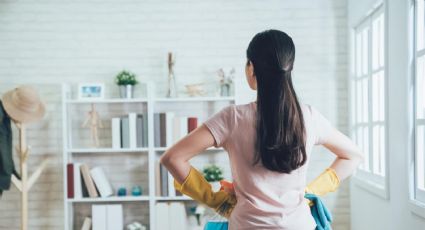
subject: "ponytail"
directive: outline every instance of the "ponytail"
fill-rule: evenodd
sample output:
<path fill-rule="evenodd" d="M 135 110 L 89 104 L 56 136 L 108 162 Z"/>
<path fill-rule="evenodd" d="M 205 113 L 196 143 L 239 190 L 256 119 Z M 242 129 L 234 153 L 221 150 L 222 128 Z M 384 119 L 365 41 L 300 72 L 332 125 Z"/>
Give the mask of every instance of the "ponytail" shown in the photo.
<path fill-rule="evenodd" d="M 270 170 L 283 173 L 289 173 L 305 164 L 307 159 L 305 145 L 305 126 L 302 111 L 293 86 L 291 73 L 295 54 L 295 48 L 290 37 L 280 31 L 276 32 L 272 30 L 263 32 L 269 34 L 262 34 L 263 38 L 255 36 L 247 51 L 248 58 L 254 66 L 254 70 L 257 81 L 257 108 L 256 129 L 257 133 L 256 142 L 256 154 L 254 160 L 254 164 L 261 162 L 264 167 Z M 267 60 L 266 53 L 271 50 L 273 51 L 270 57 L 279 60 Z M 263 45 L 259 51 L 255 50 L 255 46 Z M 273 67 L 272 63 L 280 63 Z M 273 44 L 273 42 L 281 42 L 277 44 Z"/>

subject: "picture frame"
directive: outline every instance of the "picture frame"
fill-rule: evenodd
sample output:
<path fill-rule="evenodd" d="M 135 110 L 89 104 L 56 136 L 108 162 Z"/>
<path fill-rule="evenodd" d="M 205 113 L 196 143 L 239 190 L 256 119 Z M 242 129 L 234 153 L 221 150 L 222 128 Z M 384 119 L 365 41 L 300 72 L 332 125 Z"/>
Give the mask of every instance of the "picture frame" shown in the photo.
<path fill-rule="evenodd" d="M 80 83 L 78 86 L 78 100 L 101 100 L 105 98 L 105 84 L 103 83 Z"/>

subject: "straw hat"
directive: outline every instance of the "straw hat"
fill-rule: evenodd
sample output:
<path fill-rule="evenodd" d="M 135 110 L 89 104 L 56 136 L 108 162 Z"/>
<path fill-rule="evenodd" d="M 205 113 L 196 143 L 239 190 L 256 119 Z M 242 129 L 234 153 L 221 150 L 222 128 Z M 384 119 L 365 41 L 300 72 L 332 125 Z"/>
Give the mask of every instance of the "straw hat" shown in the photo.
<path fill-rule="evenodd" d="M 4 94 L 2 98 L 2 102 L 5 110 L 12 119 L 21 123 L 25 123 L 34 122 L 40 120 L 44 116 L 45 112 L 45 105 L 41 100 L 36 90 L 32 86 L 24 85 L 9 91 Z"/>

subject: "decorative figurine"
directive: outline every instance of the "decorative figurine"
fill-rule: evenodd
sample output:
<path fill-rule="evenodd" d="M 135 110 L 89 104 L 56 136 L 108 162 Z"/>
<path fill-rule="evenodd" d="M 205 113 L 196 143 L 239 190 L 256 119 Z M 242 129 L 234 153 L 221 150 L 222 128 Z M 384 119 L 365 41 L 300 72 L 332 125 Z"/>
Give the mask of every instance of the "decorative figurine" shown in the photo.
<path fill-rule="evenodd" d="M 126 196 L 127 195 L 127 191 L 126 188 L 122 187 L 118 189 L 117 195 L 120 196 Z"/>
<path fill-rule="evenodd" d="M 178 96 L 177 91 L 176 81 L 174 71 L 175 60 L 175 56 L 170 52 L 168 54 L 168 84 L 167 97 L 176 97 Z"/>
<path fill-rule="evenodd" d="M 141 196 L 142 194 L 142 190 L 141 186 L 133 186 L 132 191 L 132 195 L 135 196 Z"/>
<path fill-rule="evenodd" d="M 91 134 L 91 138 L 95 147 L 98 147 L 99 145 L 98 128 L 103 128 L 103 126 L 101 120 L 99 119 L 99 115 L 95 109 L 95 108 L 94 104 L 91 104 L 91 109 L 88 113 L 88 116 L 84 123 L 82 125 L 83 128 L 87 127 L 88 124 L 90 127 Z"/>
<path fill-rule="evenodd" d="M 197 84 L 193 84 L 185 85 L 187 94 L 192 97 L 195 96 L 204 96 L 205 94 L 205 92 L 203 88 L 203 83 L 199 83 Z"/>
<path fill-rule="evenodd" d="M 219 80 L 220 85 L 220 96 L 226 97 L 231 95 L 231 88 L 232 88 L 235 71 L 235 70 L 236 69 L 232 68 L 227 76 L 226 75 L 223 69 L 219 69 L 218 72 L 217 71 L 220 81 Z"/>

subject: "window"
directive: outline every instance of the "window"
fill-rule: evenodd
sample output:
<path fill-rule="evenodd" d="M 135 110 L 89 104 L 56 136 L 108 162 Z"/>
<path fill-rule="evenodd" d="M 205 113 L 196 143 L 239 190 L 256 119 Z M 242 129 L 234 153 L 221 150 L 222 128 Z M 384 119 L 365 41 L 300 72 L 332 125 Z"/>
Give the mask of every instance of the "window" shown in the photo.
<path fill-rule="evenodd" d="M 385 23 L 383 6 L 381 5 L 360 23 L 354 30 L 354 75 L 351 79 L 352 93 L 352 135 L 364 154 L 364 161 L 357 174 L 358 178 L 364 179 L 381 188 L 385 185 L 386 165 L 386 100 L 385 45 Z"/>
<path fill-rule="evenodd" d="M 416 66 L 415 75 L 415 159 L 415 199 L 425 203 L 425 156 L 424 158 L 425 152 L 425 58 L 424 35 L 424 26 L 425 17 L 424 0 L 416 0 L 415 26 L 416 24 L 415 33 L 415 68 Z"/>

